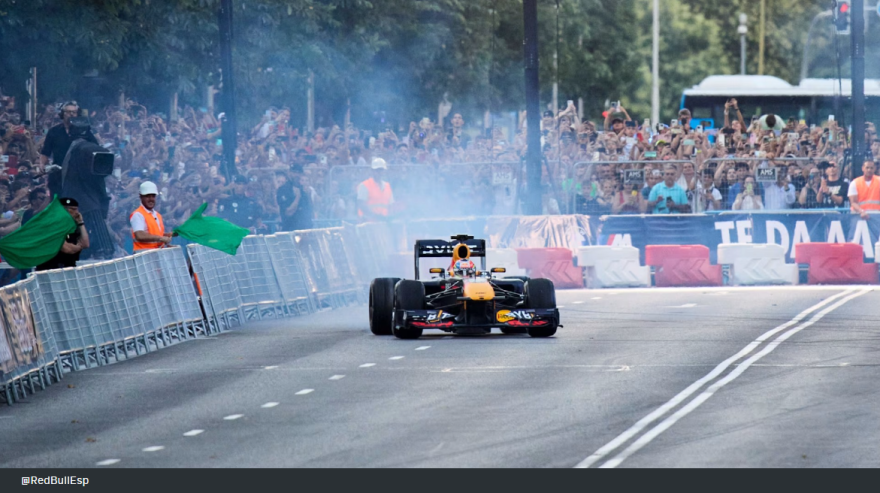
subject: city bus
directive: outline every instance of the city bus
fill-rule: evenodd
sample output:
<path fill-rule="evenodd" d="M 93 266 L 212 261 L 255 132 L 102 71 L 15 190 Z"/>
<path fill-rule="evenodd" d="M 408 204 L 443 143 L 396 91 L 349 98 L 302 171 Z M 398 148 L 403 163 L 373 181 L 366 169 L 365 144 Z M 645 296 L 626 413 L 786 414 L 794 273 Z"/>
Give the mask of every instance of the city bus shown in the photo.
<path fill-rule="evenodd" d="M 838 79 L 804 79 L 796 86 L 774 76 L 748 75 L 714 75 L 706 78 L 699 84 L 684 90 L 681 99 L 681 108 L 689 109 L 695 122 L 693 125 L 703 124 L 704 128 L 721 128 L 724 124 L 724 105 L 731 97 L 736 99 L 747 125 L 752 117 L 772 113 L 787 119 L 805 120 L 807 124 L 819 124 L 833 115 L 840 125 L 851 125 L 851 80 L 841 79 L 842 92 L 838 90 Z M 865 79 L 866 120 L 880 124 L 880 79 Z M 834 98 L 839 92 L 842 96 L 840 102 L 840 115 L 834 115 Z"/>

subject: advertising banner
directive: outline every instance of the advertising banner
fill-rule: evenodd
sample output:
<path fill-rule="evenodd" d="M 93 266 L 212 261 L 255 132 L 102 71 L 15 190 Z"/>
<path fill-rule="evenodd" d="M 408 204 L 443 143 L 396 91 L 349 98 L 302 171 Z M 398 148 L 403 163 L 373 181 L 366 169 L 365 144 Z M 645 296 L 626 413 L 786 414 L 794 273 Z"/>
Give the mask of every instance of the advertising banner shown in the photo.
<path fill-rule="evenodd" d="M 743 243 L 777 243 L 786 249 L 788 262 L 794 262 L 796 244 L 814 242 L 843 243 L 856 243 L 863 247 L 865 262 L 873 262 L 875 257 L 874 246 L 880 236 L 880 215 L 872 215 L 865 221 L 857 215 L 833 211 L 769 213 L 746 213 L 728 212 L 715 215 L 639 216 L 608 216 L 604 219 L 599 236 L 599 245 L 632 246 L 639 248 L 644 261 L 644 247 L 648 245 L 671 245 L 700 244 L 710 248 L 713 263 L 718 244 Z"/>

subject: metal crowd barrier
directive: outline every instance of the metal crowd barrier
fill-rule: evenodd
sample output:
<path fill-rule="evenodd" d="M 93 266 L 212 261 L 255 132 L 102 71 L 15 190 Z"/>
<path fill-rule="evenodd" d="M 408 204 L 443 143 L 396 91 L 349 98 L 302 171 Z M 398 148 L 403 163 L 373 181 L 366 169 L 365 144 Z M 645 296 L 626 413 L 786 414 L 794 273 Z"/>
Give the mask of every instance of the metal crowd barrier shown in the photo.
<path fill-rule="evenodd" d="M 371 279 L 385 274 L 387 252 L 391 251 L 389 224 L 364 224 L 325 229 L 246 237 L 235 257 L 194 243 L 186 246 L 192 266 L 192 277 L 180 247 L 152 250 L 121 258 L 72 268 L 33 273 L 28 279 L 0 289 L 0 400 L 11 403 L 62 378 L 63 372 L 92 368 L 124 360 L 182 341 L 215 334 L 250 320 L 309 314 L 320 308 L 337 308 L 366 301 L 367 287 Z"/>
<path fill-rule="evenodd" d="M 123 258 L 72 268 L 40 272 L 35 275 L 46 311 L 44 321 L 54 332 L 60 359 L 65 370 L 76 370 L 109 364 L 159 349 L 179 342 L 208 334 L 180 247 L 146 251 Z"/>
<path fill-rule="evenodd" d="M 41 322 L 46 314 L 40 290 L 34 277 L 0 288 L 0 401 L 10 404 L 23 399 L 29 394 L 61 380 L 63 376 L 54 335 L 47 324 Z"/>
<path fill-rule="evenodd" d="M 202 297 L 209 326 L 222 330 L 256 319 L 303 315 L 325 308 L 337 308 L 361 302 L 366 299 L 367 270 L 361 271 L 362 258 L 357 252 L 359 239 L 351 225 L 346 227 L 278 233 L 271 235 L 252 235 L 245 238 L 237 254 L 233 256 L 197 245 L 188 246 L 193 268 Z"/>

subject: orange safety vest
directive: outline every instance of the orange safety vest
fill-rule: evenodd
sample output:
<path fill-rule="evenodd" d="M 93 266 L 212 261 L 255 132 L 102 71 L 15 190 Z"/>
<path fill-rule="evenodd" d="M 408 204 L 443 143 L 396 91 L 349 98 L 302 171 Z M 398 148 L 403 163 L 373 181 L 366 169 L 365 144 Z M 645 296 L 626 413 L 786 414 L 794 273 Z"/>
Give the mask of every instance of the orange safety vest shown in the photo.
<path fill-rule="evenodd" d="M 875 175 L 872 179 L 870 185 L 866 184 L 864 177 L 859 177 L 854 180 L 858 194 L 858 205 L 863 210 L 880 210 L 880 177 Z"/>
<path fill-rule="evenodd" d="M 366 203 L 367 206 L 374 214 L 382 216 L 388 216 L 391 203 L 392 193 L 390 183 L 384 181 L 384 188 L 371 177 L 361 183 L 365 186 L 368 192 L 368 197 Z M 358 216 L 364 216 L 363 210 L 359 209 Z"/>
<path fill-rule="evenodd" d="M 140 212 L 145 219 L 147 226 L 147 232 L 152 235 L 160 236 L 164 236 L 164 222 L 161 215 L 155 210 L 157 218 L 156 218 L 142 205 L 130 215 L 130 219 L 135 213 Z M 136 239 L 133 230 L 132 234 L 133 242 L 133 249 L 135 253 L 141 250 L 162 248 L 165 244 L 161 242 L 140 242 Z"/>

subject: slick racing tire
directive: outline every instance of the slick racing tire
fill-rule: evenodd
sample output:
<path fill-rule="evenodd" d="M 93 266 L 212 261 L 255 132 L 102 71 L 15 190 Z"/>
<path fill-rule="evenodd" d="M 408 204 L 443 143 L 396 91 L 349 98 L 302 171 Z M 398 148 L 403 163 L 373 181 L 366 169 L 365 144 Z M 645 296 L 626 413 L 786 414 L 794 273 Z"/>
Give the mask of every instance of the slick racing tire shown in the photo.
<path fill-rule="evenodd" d="M 555 288 L 551 280 L 540 279 L 529 279 L 525 284 L 524 290 L 525 298 L 525 304 L 527 308 L 538 309 L 536 308 L 547 309 L 556 308 Z M 552 336 L 556 333 L 557 327 L 555 323 L 551 325 L 531 327 L 528 328 L 528 334 L 532 337 L 548 337 Z"/>
<path fill-rule="evenodd" d="M 371 282 L 369 294 L 369 319 L 371 332 L 376 335 L 392 335 L 394 289 L 396 284 L 400 278 L 376 278 Z"/>
<path fill-rule="evenodd" d="M 420 310 L 424 308 L 425 292 L 424 286 L 420 281 L 406 280 L 401 280 L 396 286 L 394 292 L 394 304 L 395 310 Z M 396 328 L 397 322 L 396 319 L 392 325 L 392 333 L 397 337 L 401 339 L 418 339 L 422 334 L 423 330 L 420 328 Z"/>

